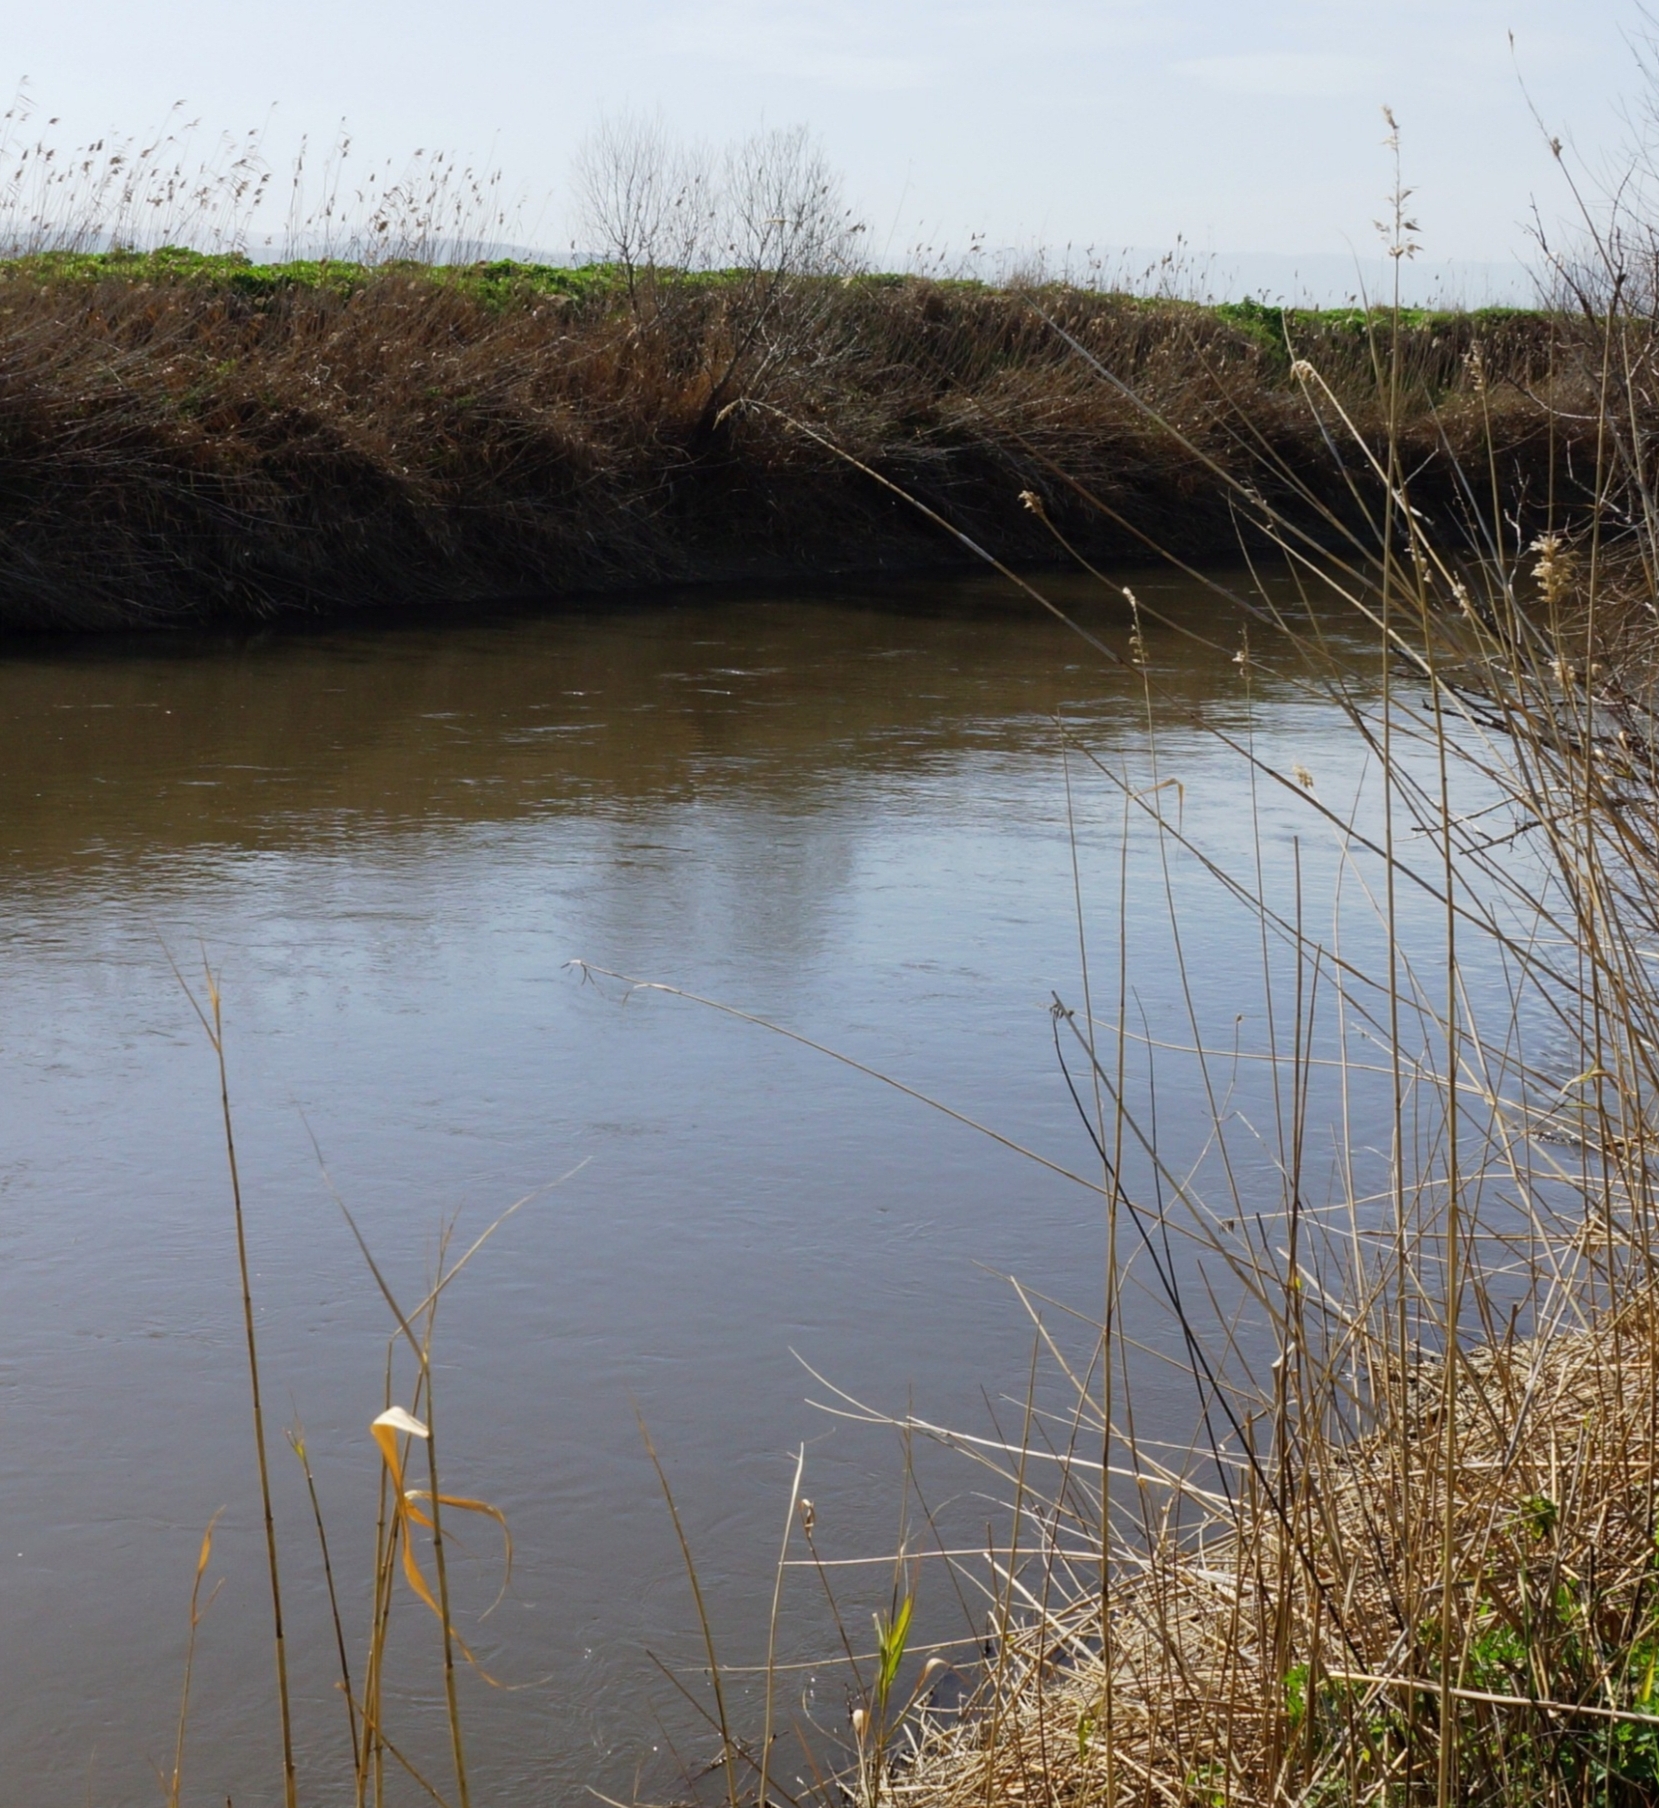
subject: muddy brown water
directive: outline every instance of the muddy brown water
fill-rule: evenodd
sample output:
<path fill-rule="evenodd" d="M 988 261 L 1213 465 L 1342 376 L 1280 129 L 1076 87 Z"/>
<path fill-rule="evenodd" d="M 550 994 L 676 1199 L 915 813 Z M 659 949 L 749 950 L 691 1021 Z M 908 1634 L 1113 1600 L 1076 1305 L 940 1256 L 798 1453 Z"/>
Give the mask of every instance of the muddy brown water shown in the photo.
<path fill-rule="evenodd" d="M 221 973 L 290 1613 L 303 1800 L 346 1801 L 345 1725 L 303 1481 L 277 1427 L 304 1420 L 356 1652 L 378 1475 L 366 1425 L 380 1406 L 389 1318 L 321 1174 L 316 1150 L 403 1298 L 421 1295 L 446 1220 L 463 1244 L 508 1203 L 585 1164 L 516 1213 L 455 1285 L 438 1319 L 437 1410 L 447 1482 L 508 1512 L 518 1558 L 504 1601 L 489 1528 L 457 1527 L 461 1624 L 504 1688 L 464 1683 L 476 1800 L 523 1803 L 666 1791 L 710 1742 L 651 1659 L 695 1670 L 699 1650 L 680 1558 L 635 1419 L 658 1441 L 728 1661 L 757 1662 L 794 1453 L 804 1443 L 822 1550 L 846 1558 L 891 1548 L 903 1492 L 896 1439 L 827 1415 L 810 1367 L 859 1400 L 975 1428 L 1024 1386 L 1032 1333 L 1004 1274 L 1088 1312 L 1100 1301 L 1103 1228 L 1089 1193 L 822 1055 L 691 1003 L 581 980 L 572 959 L 679 986 L 798 1029 L 1085 1173 L 1090 1153 L 1053 1057 L 1051 994 L 1079 1002 L 1073 846 L 1091 935 L 1110 961 L 1124 932 L 1137 1012 L 1185 1023 L 1162 868 L 1148 853 L 1121 886 L 1123 794 L 1073 752 L 1074 843 L 1055 717 L 1108 769 L 1179 781 L 1184 827 L 1222 856 L 1283 870 L 1296 828 L 1288 802 L 1251 793 L 1213 727 L 1254 734 L 1264 758 L 1348 784 L 1360 766 L 1336 712 L 1263 674 L 1245 696 L 1235 615 L 1198 587 L 1144 572 L 1141 595 L 1215 646 L 1147 626 L 1155 695 L 990 580 L 797 595 L 675 598 L 473 624 L 357 626 L 252 639 L 16 647 L 0 656 L 0 1627 L 4 1795 L 18 1808 L 154 1801 L 172 1753 L 191 1573 L 205 1524 L 221 1508 L 186 1748 L 185 1801 L 280 1800 L 265 1589 L 229 1205 L 212 1058 L 168 960 L 197 984 L 204 954 Z M 1175 862 L 1189 982 L 1210 1019 L 1256 1029 L 1261 934 L 1191 863 Z M 435 1626 L 405 1599 L 394 1737 L 441 1767 Z M 810 1588 L 792 1581 L 779 1648 L 791 1664 L 832 1658 L 833 1638 Z M 996 1507 L 948 1462 L 928 1470 L 941 1512 L 982 1528 Z M 844 1714 L 845 1684 L 830 1661 L 789 1675 L 828 1724 Z M 1159 1369 L 1142 1411 L 1186 1428 L 1190 1396 Z M 1094 628 L 1123 642 L 1122 608 L 1059 583 Z M 849 1619 L 864 1626 L 885 1574 L 847 1570 Z M 1202 1114 L 1174 1077 L 1161 1107 L 1178 1136 Z"/>

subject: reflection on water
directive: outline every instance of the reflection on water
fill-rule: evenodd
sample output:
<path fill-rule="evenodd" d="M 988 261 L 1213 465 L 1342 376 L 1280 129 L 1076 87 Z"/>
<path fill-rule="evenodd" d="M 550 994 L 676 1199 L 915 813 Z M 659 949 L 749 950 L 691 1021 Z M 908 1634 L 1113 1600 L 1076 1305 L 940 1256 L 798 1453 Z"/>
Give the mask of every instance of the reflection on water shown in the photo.
<path fill-rule="evenodd" d="M 682 1002 L 581 984 L 570 958 L 675 983 L 772 1018 L 883 1069 L 1070 1165 L 1088 1156 L 1051 1053 L 1049 998 L 1075 988 L 1077 940 L 1057 715 L 1101 761 L 1149 779 L 1148 708 L 1190 832 L 1241 859 L 1253 829 L 1239 767 L 1205 729 L 1221 722 L 1339 787 L 1359 770 L 1331 711 L 1263 677 L 1247 698 L 1225 609 L 1152 574 L 1140 593 L 1216 646 L 1148 628 L 1156 694 L 986 583 L 914 584 L 882 595 L 674 602 L 469 626 L 357 629 L 235 643 L 22 649 L 0 665 L 0 947 L 5 989 L 0 1209 L 4 1429 L 0 1625 L 10 1685 L 0 1716 L 12 1801 L 147 1801 L 170 1751 L 191 1567 L 204 1523 L 224 1505 L 214 1569 L 229 1579 L 204 1628 L 186 1788 L 203 1800 L 268 1799 L 275 1770 L 258 1530 L 228 1211 L 210 1057 L 168 964 L 221 966 L 271 1411 L 303 1417 L 341 1572 L 366 1573 L 387 1318 L 320 1175 L 310 1136 L 399 1289 L 417 1298 L 448 1215 L 468 1234 L 525 1191 L 587 1164 L 509 1221 L 440 1317 L 437 1409 L 451 1482 L 508 1510 L 520 1553 L 512 1590 L 475 1642 L 517 1692 L 471 1691 L 482 1799 L 565 1800 L 583 1783 L 623 1792 L 671 1773 L 659 1723 L 702 1750 L 646 1653 L 695 1659 L 682 1573 L 633 1419 L 636 1404 L 660 1445 L 734 1661 L 754 1658 L 792 1453 L 805 1440 L 823 1549 L 858 1555 L 891 1543 L 899 1493 L 894 1449 L 811 1409 L 801 1357 L 859 1396 L 967 1423 L 1024 1374 L 1028 1334 L 998 1271 L 1090 1310 L 1099 1294 L 1103 1235 L 1089 1194 L 807 1050 Z M 1145 1020 L 1183 1013 L 1155 864 L 1120 892 L 1122 795 L 1074 761 L 1082 883 L 1098 943 L 1115 945 L 1122 894 Z M 344 1766 L 344 1734 L 301 1477 L 282 1451 L 277 1480 L 308 1775 Z M 1249 922 L 1177 862 L 1192 987 L 1219 1022 L 1248 1009 Z M 399 1628 L 419 1685 L 402 1738 L 430 1752 L 434 1630 L 410 1610 Z M 495 1551 L 469 1537 L 458 1582 L 470 1616 L 494 1593 Z M 1144 1409 L 1184 1428 L 1190 1403 L 1154 1373 Z M 1259 800 L 1267 847 L 1289 845 L 1284 805 Z M 828 1649 L 804 1606 L 789 1654 Z M 1095 626 L 1123 635 L 1108 605 L 1075 594 Z"/>

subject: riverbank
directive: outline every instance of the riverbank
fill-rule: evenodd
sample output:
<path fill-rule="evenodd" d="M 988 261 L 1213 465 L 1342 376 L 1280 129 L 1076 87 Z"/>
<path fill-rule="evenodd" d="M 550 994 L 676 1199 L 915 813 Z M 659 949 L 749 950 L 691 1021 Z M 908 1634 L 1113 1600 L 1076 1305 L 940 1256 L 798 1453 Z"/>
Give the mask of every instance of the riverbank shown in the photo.
<path fill-rule="evenodd" d="M 1233 555 L 1261 503 L 1328 538 L 1352 512 L 1347 478 L 1329 448 L 1341 412 L 1380 446 L 1391 406 L 1419 502 L 1451 526 L 1467 505 L 1457 466 L 1494 471 L 1504 511 L 1574 505 L 1588 427 L 1563 317 L 1512 311 L 1404 315 L 1398 326 L 1398 398 L 1377 377 L 1381 315 L 1177 303 L 1048 287 L 1030 293 L 898 277 L 810 278 L 754 270 L 674 277 L 606 267 L 281 265 L 163 250 L 152 254 L 50 254 L 0 265 L 0 628 L 96 630 L 389 606 L 443 606 L 704 580 L 926 568 L 972 556 L 871 472 L 1011 560 L 1054 557 L 1053 527 L 1096 557 L 1142 556 L 1149 544 L 1194 559 Z"/>

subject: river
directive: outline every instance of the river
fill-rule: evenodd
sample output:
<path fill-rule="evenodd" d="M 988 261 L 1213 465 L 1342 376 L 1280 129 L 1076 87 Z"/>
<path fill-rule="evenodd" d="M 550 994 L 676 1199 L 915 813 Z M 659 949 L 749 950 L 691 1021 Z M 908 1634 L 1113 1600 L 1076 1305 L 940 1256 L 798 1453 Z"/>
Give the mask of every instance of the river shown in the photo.
<path fill-rule="evenodd" d="M 447 1485 L 500 1506 L 517 1543 L 511 1588 L 486 1621 L 501 1566 L 492 1528 L 457 1524 L 461 1627 L 505 1689 L 463 1679 L 477 1800 L 526 1803 L 664 1790 L 710 1743 L 650 1657 L 695 1668 L 700 1649 L 678 1548 L 635 1414 L 659 1447 L 727 1659 L 758 1662 L 796 1449 L 826 1556 L 891 1549 L 903 1492 L 897 1439 L 826 1415 L 810 1367 L 861 1400 L 975 1427 L 1025 1384 L 1033 1329 L 1005 1277 L 1098 1313 L 1104 1251 L 1099 1198 L 829 1056 L 705 1006 L 588 977 L 572 961 L 682 988 L 840 1050 L 1089 1178 L 1091 1153 L 1054 1057 L 1051 995 L 1080 1004 L 1073 858 L 1092 945 L 1116 987 L 1120 945 L 1139 1021 L 1186 1030 L 1189 991 L 1214 1023 L 1259 1031 L 1261 929 L 1188 859 L 1174 862 L 1187 981 L 1172 957 L 1164 866 L 1146 851 L 1124 885 L 1124 794 L 1090 759 L 1144 787 L 1161 778 L 1184 830 L 1218 857 L 1283 873 L 1305 824 L 1282 788 L 1256 795 L 1217 731 L 1251 737 L 1265 762 L 1352 791 L 1361 769 L 1348 724 L 1316 696 L 1235 663 L 1241 618 L 1196 583 L 1138 572 L 1150 687 L 992 578 L 656 598 L 458 623 L 351 623 L 307 631 L 15 645 L 0 656 L 0 1052 L 0 1649 L 0 1751 L 14 1808 L 152 1801 L 172 1759 L 192 1571 L 205 1525 L 222 1508 L 209 1574 L 225 1583 L 200 1626 L 184 1800 L 279 1800 L 269 1623 L 230 1204 L 213 1056 L 183 988 L 219 973 L 289 1606 L 303 1800 L 346 1801 L 345 1721 L 304 1479 L 279 1430 L 303 1419 L 355 1653 L 361 1639 L 389 1315 L 330 1190 L 337 1188 L 401 1299 L 420 1298 L 450 1219 L 457 1248 L 529 1193 L 446 1296 L 437 1324 L 436 1405 Z M 397 1737 L 442 1763 L 435 1625 L 402 1605 Z M 823 1615 L 805 1582 L 785 1601 L 784 1656 L 834 1656 Z M 1129 632 L 1123 604 L 1069 578 L 1047 586 L 1120 649 Z M 1154 1371 L 1141 1411 L 1187 1429 L 1191 1390 Z M 1160 1108 L 1178 1142 L 1200 1109 L 1172 1077 Z M 959 1513 L 981 1525 L 993 1511 L 938 1469 Z M 830 1662 L 815 1683 L 826 1720 L 845 1713 Z M 868 1626 L 863 1572 L 848 1571 L 852 1621 Z"/>

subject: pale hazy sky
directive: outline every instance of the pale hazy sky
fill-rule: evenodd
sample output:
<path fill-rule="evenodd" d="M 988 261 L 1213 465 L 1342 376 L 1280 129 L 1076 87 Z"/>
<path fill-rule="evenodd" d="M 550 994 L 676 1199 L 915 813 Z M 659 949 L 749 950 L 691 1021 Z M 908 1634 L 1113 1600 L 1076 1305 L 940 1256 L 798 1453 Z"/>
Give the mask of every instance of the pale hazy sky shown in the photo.
<path fill-rule="evenodd" d="M 962 246 L 977 231 L 995 245 L 1171 246 L 1178 235 L 1206 250 L 1370 256 L 1389 176 L 1380 106 L 1396 110 L 1427 258 L 1505 263 L 1525 253 L 1524 223 L 1533 197 L 1553 218 L 1564 205 L 1563 187 L 1521 91 L 1594 168 L 1617 153 L 1643 103 L 1629 38 L 1647 29 L 1635 0 L 1031 0 L 411 0 L 71 0 L 26 6 L 14 0 L 4 39 L 10 79 L 28 78 L 40 117 L 63 116 L 55 137 L 152 129 L 179 98 L 213 130 L 259 125 L 277 105 L 270 149 L 280 159 L 302 130 L 326 139 L 346 120 L 365 160 L 432 146 L 495 162 L 527 194 L 539 244 L 570 243 L 567 173 L 574 147 L 604 112 L 659 112 L 670 129 L 717 142 L 769 125 L 809 124 L 841 170 L 877 257 L 896 264 L 920 240 Z"/>

